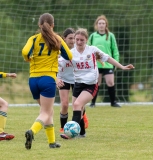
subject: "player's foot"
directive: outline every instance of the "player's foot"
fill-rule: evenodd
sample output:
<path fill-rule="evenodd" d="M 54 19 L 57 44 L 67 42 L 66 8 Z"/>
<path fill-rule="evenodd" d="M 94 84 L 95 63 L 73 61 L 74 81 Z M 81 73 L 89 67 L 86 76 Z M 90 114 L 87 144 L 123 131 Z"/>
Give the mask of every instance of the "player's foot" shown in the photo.
<path fill-rule="evenodd" d="M 0 141 L 3 140 L 12 140 L 15 136 L 14 135 L 3 132 L 1 133 L 0 134 Z"/>
<path fill-rule="evenodd" d="M 60 148 L 62 146 L 58 143 L 50 143 L 49 146 L 51 148 Z"/>
<path fill-rule="evenodd" d="M 121 107 L 116 101 L 110 105 L 113 107 Z"/>
<path fill-rule="evenodd" d="M 85 129 L 88 128 L 88 119 L 86 113 L 83 115 L 83 119 L 85 124 Z"/>
<path fill-rule="evenodd" d="M 91 103 L 89 107 L 93 108 L 94 106 L 95 108 L 95 103 Z"/>
<path fill-rule="evenodd" d="M 64 129 L 62 128 L 60 128 L 60 132 L 63 133 L 64 133 Z"/>
<path fill-rule="evenodd" d="M 27 149 L 31 149 L 32 143 L 32 141 L 34 138 L 32 130 L 29 130 L 25 132 L 26 141 L 25 144 L 25 148 Z"/>
<path fill-rule="evenodd" d="M 86 134 L 82 134 L 84 135 L 78 135 L 78 138 L 85 138 L 86 136 Z"/>
<path fill-rule="evenodd" d="M 61 134 L 61 136 L 60 134 L 61 138 L 66 139 L 71 139 L 65 134 Z"/>

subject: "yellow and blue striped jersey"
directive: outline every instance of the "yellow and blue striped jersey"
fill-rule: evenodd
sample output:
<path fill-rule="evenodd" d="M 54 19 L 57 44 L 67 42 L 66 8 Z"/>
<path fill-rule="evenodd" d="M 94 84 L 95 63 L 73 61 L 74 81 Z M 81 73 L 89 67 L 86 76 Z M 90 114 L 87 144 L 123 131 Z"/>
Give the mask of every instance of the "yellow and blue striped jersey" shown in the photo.
<path fill-rule="evenodd" d="M 72 58 L 72 54 L 68 47 L 64 41 L 61 37 L 57 35 L 61 42 L 61 49 L 59 50 L 54 50 L 52 49 L 51 51 L 49 50 L 41 33 L 35 35 L 30 37 L 27 42 L 22 51 L 23 59 L 24 57 L 25 61 L 29 61 L 30 63 L 30 77 L 36 77 L 45 76 L 50 76 L 56 79 L 56 74 L 58 71 L 58 56 L 60 53 L 62 57 L 67 60 L 71 60 Z"/>
<path fill-rule="evenodd" d="M 0 78 L 6 78 L 7 73 L 1 72 L 0 73 Z"/>

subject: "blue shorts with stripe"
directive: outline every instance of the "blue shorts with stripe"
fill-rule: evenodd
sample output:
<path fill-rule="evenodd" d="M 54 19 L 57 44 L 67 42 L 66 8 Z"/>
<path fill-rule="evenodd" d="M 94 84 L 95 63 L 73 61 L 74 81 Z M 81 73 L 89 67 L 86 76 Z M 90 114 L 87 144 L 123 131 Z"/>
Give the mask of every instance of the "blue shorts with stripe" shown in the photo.
<path fill-rule="evenodd" d="M 56 84 L 54 78 L 53 78 L 49 76 L 43 76 L 39 77 L 30 77 L 29 80 L 29 86 L 34 99 L 40 99 L 40 95 L 45 96 L 43 97 L 51 98 L 55 97 L 56 91 Z"/>

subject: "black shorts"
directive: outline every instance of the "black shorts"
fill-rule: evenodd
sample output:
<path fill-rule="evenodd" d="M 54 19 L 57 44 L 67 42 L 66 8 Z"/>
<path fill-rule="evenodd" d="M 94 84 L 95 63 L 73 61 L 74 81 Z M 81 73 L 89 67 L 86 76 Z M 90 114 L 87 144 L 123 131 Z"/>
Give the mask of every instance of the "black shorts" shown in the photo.
<path fill-rule="evenodd" d="M 73 91 L 74 85 L 75 84 L 71 84 L 69 83 L 63 82 L 64 84 L 65 85 L 58 90 L 70 90 L 71 87 Z"/>
<path fill-rule="evenodd" d="M 98 67 L 99 74 L 105 75 L 110 74 L 114 74 L 114 69 L 113 68 L 111 69 L 107 68 L 109 69 L 99 68 Z"/>
<path fill-rule="evenodd" d="M 78 97 L 82 91 L 86 91 L 90 93 L 93 97 L 95 96 L 98 90 L 98 82 L 97 84 L 87 85 L 89 84 L 79 83 L 75 82 L 73 91 L 73 95 L 74 97 Z"/>

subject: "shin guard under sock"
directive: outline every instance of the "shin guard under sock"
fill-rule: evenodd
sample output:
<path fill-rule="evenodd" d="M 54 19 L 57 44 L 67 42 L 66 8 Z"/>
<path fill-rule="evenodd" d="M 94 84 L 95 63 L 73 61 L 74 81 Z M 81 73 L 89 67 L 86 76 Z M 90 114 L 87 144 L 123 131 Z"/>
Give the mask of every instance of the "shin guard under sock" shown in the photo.
<path fill-rule="evenodd" d="M 115 85 L 111 87 L 108 87 L 108 92 L 110 99 L 111 104 L 114 104 L 116 98 L 115 91 Z"/>
<path fill-rule="evenodd" d="M 61 114 L 60 112 L 60 118 L 61 128 L 64 128 L 64 126 L 67 122 L 68 117 L 68 113 L 66 114 Z"/>
<path fill-rule="evenodd" d="M 85 126 L 83 118 L 82 118 L 80 122 L 80 129 L 81 127 L 80 135 L 85 135 L 86 131 L 85 133 Z"/>
<path fill-rule="evenodd" d="M 78 122 L 76 123 L 80 124 L 81 116 L 81 110 L 79 111 L 73 111 L 73 114 L 72 121 Z"/>

